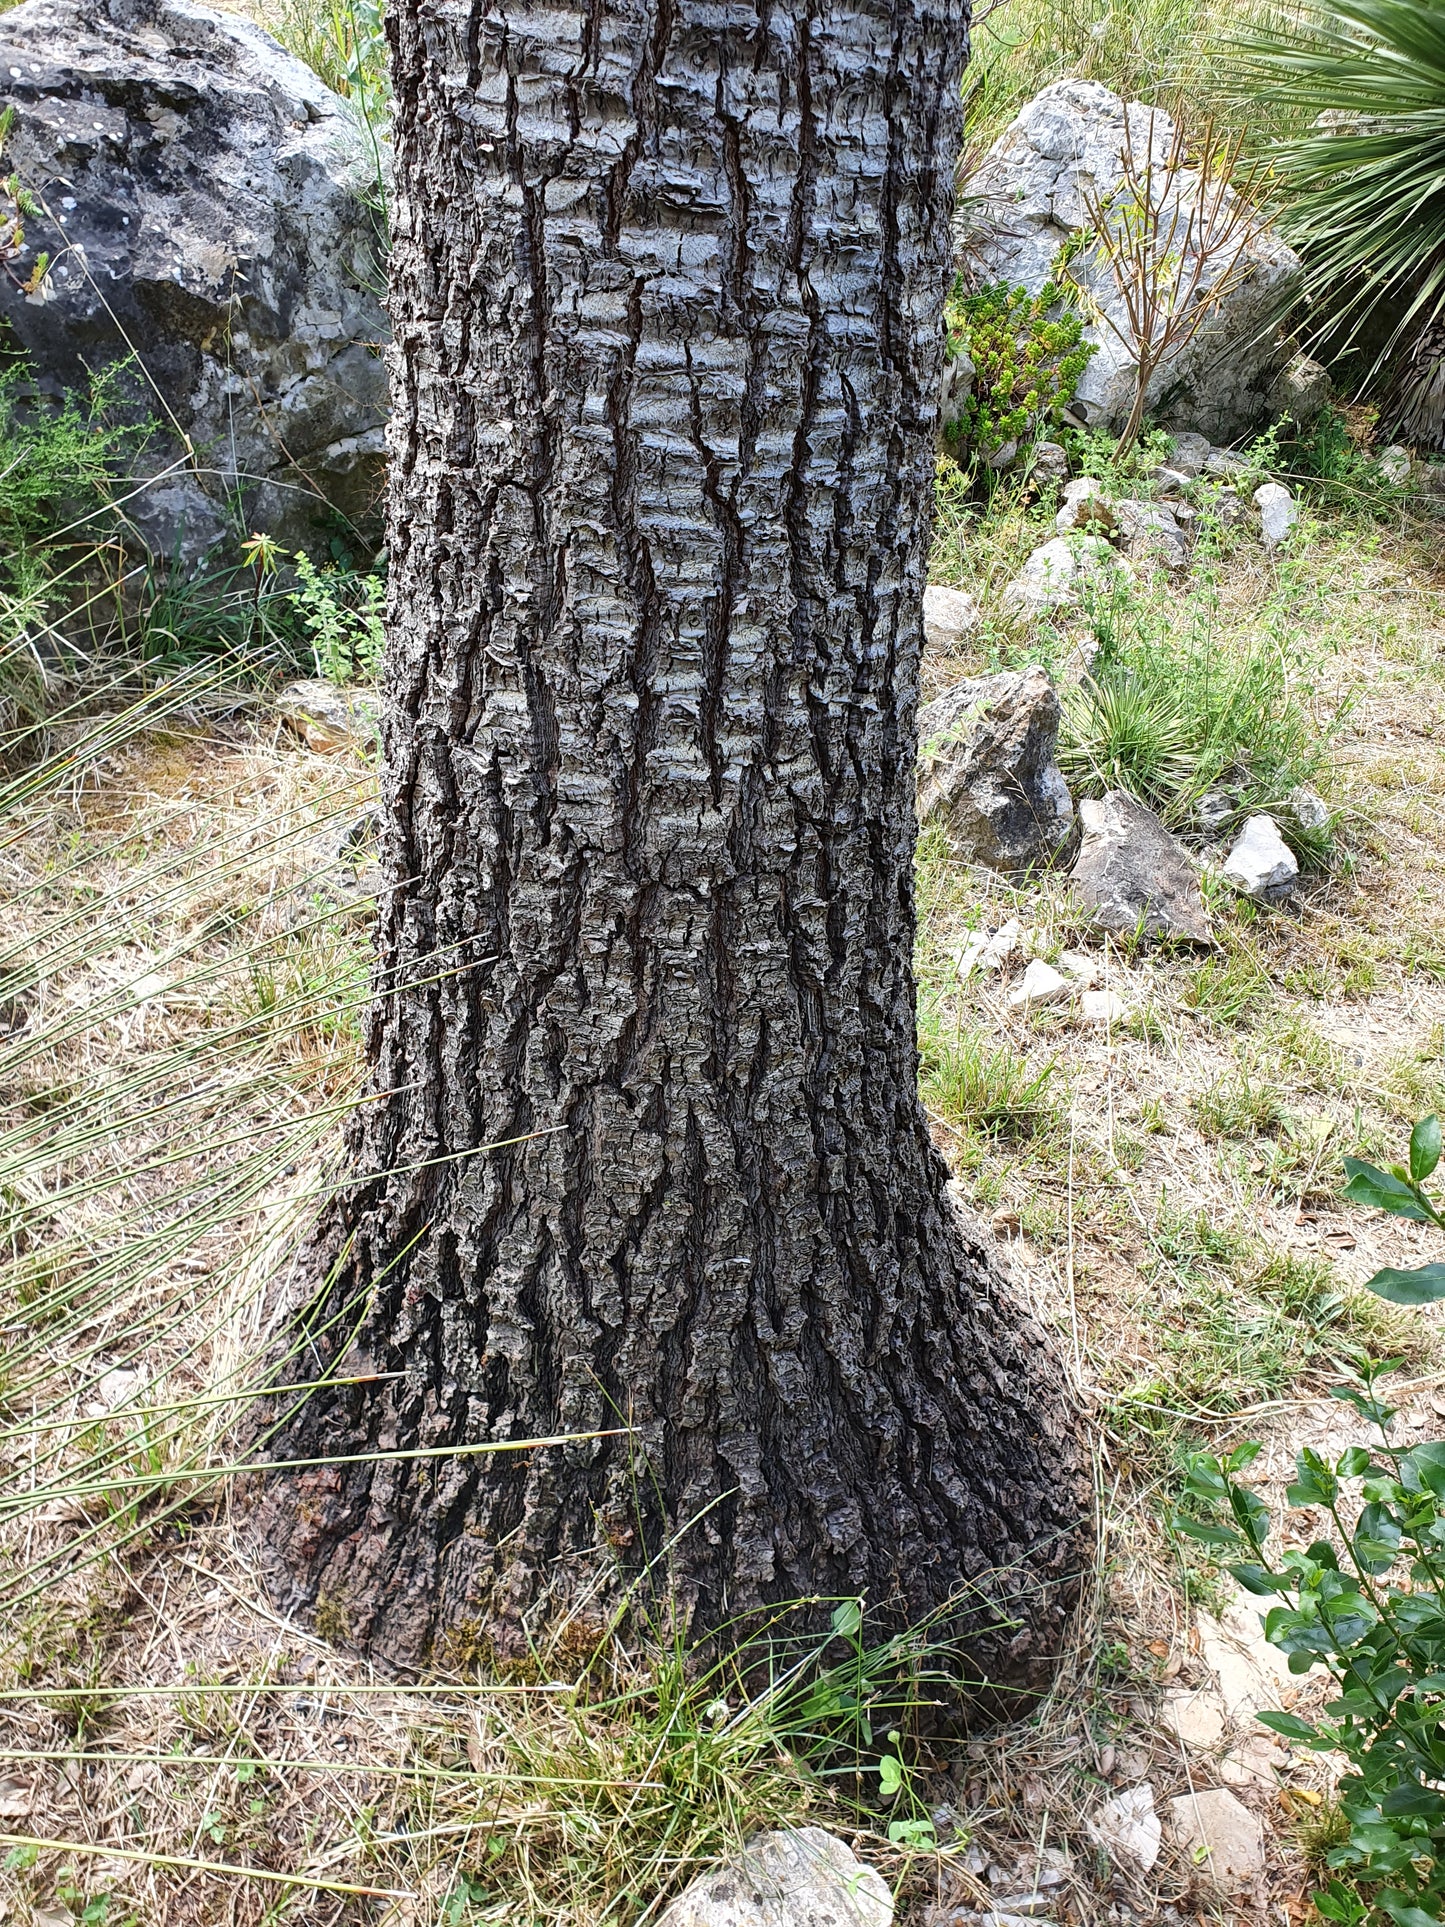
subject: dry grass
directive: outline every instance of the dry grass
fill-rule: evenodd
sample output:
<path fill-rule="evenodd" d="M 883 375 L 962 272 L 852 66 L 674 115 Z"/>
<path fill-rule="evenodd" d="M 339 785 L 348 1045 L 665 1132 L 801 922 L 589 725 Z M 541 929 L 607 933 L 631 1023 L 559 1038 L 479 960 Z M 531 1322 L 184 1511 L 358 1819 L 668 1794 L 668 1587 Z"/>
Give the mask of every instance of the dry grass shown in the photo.
<path fill-rule="evenodd" d="M 643 1923 L 688 1875 L 760 1825 L 810 1813 L 849 1834 L 900 1888 L 900 1918 L 943 1924 L 1049 1873 L 1054 1920 L 1085 1927 L 1212 1910 L 1200 1870 L 1171 1847 L 1146 1881 L 1101 1860 L 1082 1823 L 1108 1791 L 1147 1780 L 1160 1803 L 1228 1775 L 1239 1732 L 1192 1753 L 1158 1720 L 1159 1693 L 1206 1679 L 1194 1615 L 1225 1600 L 1160 1530 L 1179 1445 L 1265 1428 L 1267 1491 L 1294 1442 L 1339 1426 L 1338 1407 L 1317 1402 L 1353 1345 L 1406 1347 L 1427 1379 L 1413 1410 L 1429 1422 L 1433 1330 L 1359 1293 L 1370 1269 L 1420 1252 L 1419 1234 L 1339 1203 L 1339 1157 L 1395 1149 L 1410 1119 L 1443 1093 L 1445 926 L 1440 887 L 1445 626 L 1433 552 L 1413 534 L 1319 518 L 1303 560 L 1273 565 L 1242 541 L 1218 559 L 1218 628 L 1227 641 L 1270 623 L 1333 746 L 1327 791 L 1344 812 L 1347 859 L 1292 914 L 1221 910 L 1221 952 L 1207 962 L 1095 943 L 1056 878 L 1020 889 L 953 864 L 935 837 L 922 850 L 920 974 L 937 1033 L 977 1047 L 954 1085 L 939 1084 L 939 1133 L 967 1200 L 985 1213 L 1097 1410 L 1102 1536 L 1097 1583 L 1054 1694 L 1006 1733 L 945 1741 L 916 1724 L 905 1793 L 880 1809 L 873 1775 L 833 1777 L 786 1745 L 788 1706 L 731 1678 L 687 1682 L 665 1638 L 638 1652 L 589 1641 L 501 1678 L 476 1659 L 426 1692 L 402 1690 L 267 1605 L 224 1514 L 228 1429 L 252 1381 L 272 1301 L 319 1194 L 358 1069 L 356 1019 L 367 972 L 366 884 L 337 861 L 336 843 L 372 793 L 363 762 L 311 755 L 257 709 L 210 694 L 114 727 L 97 755 L 78 725 L 70 767 L 11 804 L 0 854 L 6 1349 L 0 1428 L 1 1831 L 66 1847 L 13 1848 L 0 1887 L 12 1919 L 188 1922 Z M 950 962 L 968 929 L 1013 915 L 1040 956 L 1085 944 L 1129 1011 L 1111 1035 L 1081 1027 L 1067 1011 L 1011 1014 L 1000 978 L 959 982 Z M 1293 1758 L 1239 1791 L 1270 1825 L 1271 1869 L 1242 1910 L 1295 1906 L 1306 1876 L 1293 1837 L 1328 1784 L 1317 1761 Z M 994 591 L 1036 532 L 1019 509 L 968 528 L 941 570 Z M 931 685 L 1019 650 L 1017 636 L 987 627 L 980 657 L 927 666 Z M 885 1834 L 901 1813 L 934 1817 L 945 1851 L 911 1851 Z"/>

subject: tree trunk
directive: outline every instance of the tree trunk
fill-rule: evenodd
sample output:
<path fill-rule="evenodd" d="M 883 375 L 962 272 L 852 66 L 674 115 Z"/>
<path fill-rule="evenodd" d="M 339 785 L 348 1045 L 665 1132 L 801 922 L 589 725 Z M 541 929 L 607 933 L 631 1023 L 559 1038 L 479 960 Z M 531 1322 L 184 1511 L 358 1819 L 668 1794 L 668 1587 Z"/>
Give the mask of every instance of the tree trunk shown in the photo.
<path fill-rule="evenodd" d="M 1053 1646 L 1067 1618 L 1088 1524 L 1088 1493 L 1059 1365 L 1014 1302 L 985 1238 L 958 1222 L 918 1098 L 912 975 L 915 717 L 966 0 L 593 0 L 586 10 L 408 0 L 390 8 L 397 110 L 393 383 L 381 982 L 368 1040 L 379 1092 L 354 1134 L 360 1169 L 320 1243 L 332 1308 L 357 1293 L 369 1304 L 363 1350 L 386 1383 L 315 1392 L 275 1443 L 281 1456 L 314 1457 L 631 1428 L 631 1435 L 512 1454 L 368 1463 L 281 1475 L 252 1515 L 270 1581 L 288 1607 L 319 1603 L 376 1655 L 404 1665 L 487 1638 L 504 1649 L 657 1558 L 695 1631 L 770 1601 L 862 1593 L 887 1628 L 957 1604 L 988 1663 L 1017 1672 Z M 989 1633 L 980 1596 L 1004 1601 L 1015 1623 Z"/>

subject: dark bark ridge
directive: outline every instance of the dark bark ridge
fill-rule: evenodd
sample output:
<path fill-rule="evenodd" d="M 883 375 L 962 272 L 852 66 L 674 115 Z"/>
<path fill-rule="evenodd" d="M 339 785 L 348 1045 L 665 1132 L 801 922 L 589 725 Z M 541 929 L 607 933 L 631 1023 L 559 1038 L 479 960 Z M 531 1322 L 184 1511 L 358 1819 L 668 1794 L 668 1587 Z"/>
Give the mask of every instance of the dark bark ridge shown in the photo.
<path fill-rule="evenodd" d="M 414 1460 L 281 1475 L 251 1514 L 268 1581 L 287 1606 L 336 1602 L 356 1639 L 393 1663 L 416 1664 L 457 1626 L 487 1626 L 503 1646 L 668 1541 L 675 1593 L 698 1627 L 790 1597 L 861 1595 L 895 1628 L 979 1585 L 1014 1605 L 1019 1624 L 982 1645 L 1015 1669 L 1058 1641 L 1087 1529 L 1087 1488 L 1061 1370 L 1010 1294 L 986 1240 L 958 1222 L 916 1092 L 912 869 L 918 664 L 966 0 L 591 0 L 587 9 L 409 0 L 390 10 L 397 95 L 392 478 L 380 971 L 400 989 L 376 1002 L 369 1042 L 378 1094 L 355 1131 L 355 1157 L 378 1176 L 345 1194 L 320 1249 L 346 1255 L 333 1292 L 369 1296 L 365 1354 L 397 1381 L 314 1393 L 278 1441 L 294 1457 L 633 1428 L 631 1435 L 500 1457 Z"/>

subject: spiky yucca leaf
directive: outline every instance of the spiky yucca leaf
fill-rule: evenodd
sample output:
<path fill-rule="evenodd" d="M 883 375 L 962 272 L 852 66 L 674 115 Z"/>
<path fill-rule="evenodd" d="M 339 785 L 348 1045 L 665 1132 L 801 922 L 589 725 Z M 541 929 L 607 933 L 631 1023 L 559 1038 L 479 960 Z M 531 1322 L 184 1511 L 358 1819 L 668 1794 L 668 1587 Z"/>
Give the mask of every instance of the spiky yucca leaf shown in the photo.
<path fill-rule="evenodd" d="M 1445 314 L 1445 6 L 1438 0 L 1307 0 L 1291 23 L 1278 20 L 1233 42 L 1244 80 L 1260 99 L 1310 115 L 1314 125 L 1269 147 L 1268 157 L 1281 190 L 1284 230 L 1305 259 L 1318 339 L 1334 352 L 1348 345 L 1352 329 L 1378 312 L 1387 316 L 1390 330 L 1370 372 L 1374 377 Z"/>

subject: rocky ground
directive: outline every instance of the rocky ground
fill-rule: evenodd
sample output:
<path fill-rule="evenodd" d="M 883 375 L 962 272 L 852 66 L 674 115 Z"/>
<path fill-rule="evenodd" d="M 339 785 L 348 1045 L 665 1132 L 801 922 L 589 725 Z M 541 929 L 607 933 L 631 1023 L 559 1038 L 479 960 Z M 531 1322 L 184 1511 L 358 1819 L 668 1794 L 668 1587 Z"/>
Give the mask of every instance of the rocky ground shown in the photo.
<path fill-rule="evenodd" d="M 1023 702 L 994 747 L 1031 768 L 1046 859 L 1034 869 L 993 866 L 1019 857 L 1010 785 L 972 782 L 973 811 L 939 803 L 980 712 L 962 700 L 924 760 L 918 957 L 925 1094 L 965 1208 L 985 1215 L 1038 1314 L 1051 1323 L 1096 1426 L 1101 1537 L 1096 1587 L 1054 1694 L 1002 1732 L 901 1745 L 902 1779 L 870 1821 L 780 1759 L 763 1710 L 727 1688 L 726 1748 L 676 1734 L 713 1731 L 647 1660 L 609 1659 L 605 1684 L 575 1688 L 577 1655 L 543 1654 L 531 1677 L 455 1687 L 444 1701 L 394 1692 L 324 1638 L 276 1621 L 189 1468 L 218 1462 L 211 1388 L 243 1386 L 277 1262 L 314 1200 L 355 1067 L 368 916 L 369 705 L 311 689 L 259 704 L 206 693 L 86 754 L 29 806 L 7 849 L 6 954 L 50 958 L 19 1010 L 45 1017 L 22 1086 L 52 1093 L 39 1254 L 56 1277 L 104 1264 L 142 1282 L 37 1325 L 10 1365 L 81 1441 L 145 1405 L 182 1415 L 146 1447 L 188 1500 L 177 1519 L 127 1543 L 124 1505 L 66 1487 L 7 1527 L 6 1596 L 27 1624 L 27 1658 L 7 1683 L 0 1819 L 13 1838 L 72 1841 L 69 1860 L 11 1849 L 9 1918 L 59 1923 L 112 1895 L 114 1920 L 631 1921 L 691 1867 L 767 1827 L 820 1820 L 896 1888 L 898 1921 L 983 1927 L 991 1914 L 1072 1923 L 1299 1918 L 1329 1814 L 1329 1765 L 1265 1738 L 1252 1711 L 1318 1689 L 1281 1676 L 1254 1609 L 1162 1529 L 1184 1446 L 1262 1436 L 1259 1489 L 1273 1505 L 1300 1442 L 1342 1443 L 1353 1423 L 1326 1394 L 1354 1346 L 1402 1354 L 1415 1437 L 1445 1408 L 1432 1318 L 1388 1308 L 1359 1289 L 1379 1263 L 1421 1258 L 1422 1234 L 1340 1200 L 1342 1155 L 1396 1156 L 1412 1119 L 1445 1097 L 1445 907 L 1440 890 L 1445 630 L 1433 525 L 1389 504 L 1365 512 L 1295 483 L 1296 526 L 1272 548 L 1251 515 L 1211 529 L 1203 484 L 1163 497 L 1199 511 L 1181 569 L 1130 552 L 1118 524 L 1097 539 L 1131 569 L 1151 652 L 1205 632 L 1224 672 L 1267 642 L 1284 667 L 1267 698 L 1305 719 L 1311 790 L 1329 816 L 1329 845 L 1308 845 L 1282 797 L 1276 819 L 1305 853 L 1300 872 L 1251 895 L 1226 874 L 1252 800 L 1226 772 L 1232 821 L 1155 801 L 1146 842 L 1199 931 L 1151 939 L 1147 907 L 1104 928 L 1087 893 L 1090 777 L 1060 770 L 1093 634 L 1085 600 L 1022 612 L 1009 592 L 1069 501 L 1060 476 L 977 513 L 943 479 L 935 576 L 961 600 L 932 596 L 926 687 L 943 704 L 969 678 Z M 1159 501 L 1140 477 L 1102 476 L 1086 499 Z M 118 1551 L 87 1565 L 74 1548 L 104 1526 Z M 267 1887 L 256 1868 L 313 1884 Z M 197 1875 L 196 1859 L 253 1872 Z"/>

